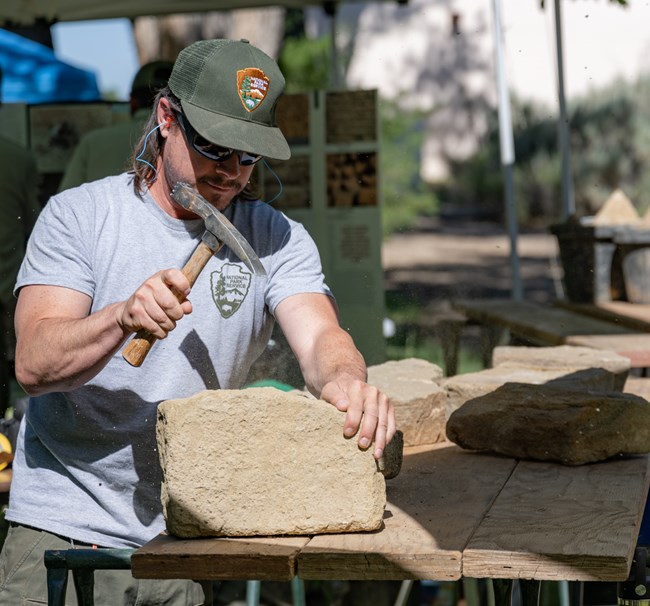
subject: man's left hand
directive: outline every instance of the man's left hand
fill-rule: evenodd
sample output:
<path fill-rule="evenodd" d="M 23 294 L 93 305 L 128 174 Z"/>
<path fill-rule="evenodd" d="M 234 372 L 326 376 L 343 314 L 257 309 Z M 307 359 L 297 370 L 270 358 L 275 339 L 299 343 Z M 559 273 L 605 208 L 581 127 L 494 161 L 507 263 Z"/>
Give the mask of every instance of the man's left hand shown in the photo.
<path fill-rule="evenodd" d="M 350 438 L 356 435 L 359 447 L 365 450 L 374 444 L 373 454 L 376 460 L 382 457 L 385 446 L 389 443 L 396 431 L 394 408 L 386 395 L 375 387 L 357 379 L 349 378 L 339 378 L 326 384 L 321 393 L 321 399 L 331 403 L 339 410 L 347 413 L 344 425 L 343 432 L 346 437 Z"/>

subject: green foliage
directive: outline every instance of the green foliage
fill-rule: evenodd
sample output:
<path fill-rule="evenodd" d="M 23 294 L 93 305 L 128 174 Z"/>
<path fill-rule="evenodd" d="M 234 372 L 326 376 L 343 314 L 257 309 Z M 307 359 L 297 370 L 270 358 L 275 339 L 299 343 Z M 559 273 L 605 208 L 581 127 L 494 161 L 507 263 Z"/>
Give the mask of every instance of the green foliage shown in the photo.
<path fill-rule="evenodd" d="M 280 67 L 286 79 L 286 91 L 290 93 L 303 92 L 318 89 L 326 89 L 329 77 L 330 47 L 329 37 L 325 36 L 317 39 L 309 39 L 304 36 L 299 36 L 285 39 L 278 61 Z"/>
<path fill-rule="evenodd" d="M 434 215 L 438 210 L 437 198 L 425 186 L 420 177 L 420 152 L 424 135 L 424 114 L 414 111 L 410 112 L 398 108 L 396 104 L 389 101 L 381 101 L 379 106 L 380 114 L 380 180 L 382 191 L 382 221 L 385 236 L 395 231 L 412 227 L 417 217 L 424 214 Z"/>
<path fill-rule="evenodd" d="M 577 216 L 593 215 L 615 188 L 621 188 L 635 203 L 640 213 L 650 206 L 650 175 L 646 168 L 650 165 L 650 108 L 646 100 L 650 97 L 650 78 L 646 77 L 632 84 L 620 81 L 576 99 L 568 107 L 571 170 Z M 514 99 L 512 105 L 515 152 L 514 181 L 519 220 L 524 223 L 544 223 L 561 219 L 561 159 L 558 144 L 558 118 L 546 108 Z M 495 110 L 490 117 L 488 131 L 479 151 L 467 161 L 452 166 L 452 179 L 437 191 L 440 198 L 458 207 L 475 205 L 478 200 L 483 209 L 489 209 L 496 218 L 502 219 L 503 209 L 502 173 L 500 163 L 497 114 Z"/>

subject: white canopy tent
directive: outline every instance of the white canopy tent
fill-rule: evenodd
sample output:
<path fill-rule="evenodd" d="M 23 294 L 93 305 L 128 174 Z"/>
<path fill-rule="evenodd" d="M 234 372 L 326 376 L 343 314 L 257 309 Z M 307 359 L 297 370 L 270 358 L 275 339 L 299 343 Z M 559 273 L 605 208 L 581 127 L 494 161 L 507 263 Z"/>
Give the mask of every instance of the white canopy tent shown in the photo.
<path fill-rule="evenodd" d="M 273 6 L 279 6 L 291 8 L 302 8 L 308 5 L 334 6 L 338 3 L 351 0 L 139 0 L 76 0 L 3 0 L 0 4 L 0 24 L 29 25 L 40 19 L 51 23 L 59 21 L 73 21 L 95 19 L 128 18 L 197 12 L 202 12 Z M 371 0 L 375 2 L 388 1 L 406 4 L 406 0 Z"/>
<path fill-rule="evenodd" d="M 129 18 L 209 11 L 276 6 L 291 8 L 303 8 L 307 6 L 322 6 L 327 13 L 332 16 L 332 27 L 335 28 L 336 5 L 355 0 L 112 0 L 108 2 L 104 0 L 1 0 L 0 5 L 0 27 L 23 27 L 38 23 L 52 24 L 61 21 L 75 21 L 96 19 Z M 494 25 L 495 58 L 499 104 L 502 156 L 506 186 L 505 201 L 508 229 L 511 245 L 511 266 L 513 282 L 513 296 L 517 299 L 522 297 L 520 282 L 518 256 L 516 248 L 517 234 L 515 203 L 509 185 L 509 176 L 514 160 L 514 150 L 512 144 L 512 130 L 506 77 L 504 71 L 501 33 L 499 20 L 500 0 L 492 0 L 491 7 Z M 563 210 L 565 217 L 573 213 L 573 198 L 568 147 L 568 125 L 564 95 L 561 21 L 560 16 L 560 0 L 554 0 L 556 28 L 559 107 L 560 111 L 559 130 L 559 139 L 562 156 L 562 176 Z M 333 75 L 337 75 L 336 47 L 332 44 L 332 59 Z M 371 2 L 394 2 L 407 5 L 408 0 L 367 0 Z"/>

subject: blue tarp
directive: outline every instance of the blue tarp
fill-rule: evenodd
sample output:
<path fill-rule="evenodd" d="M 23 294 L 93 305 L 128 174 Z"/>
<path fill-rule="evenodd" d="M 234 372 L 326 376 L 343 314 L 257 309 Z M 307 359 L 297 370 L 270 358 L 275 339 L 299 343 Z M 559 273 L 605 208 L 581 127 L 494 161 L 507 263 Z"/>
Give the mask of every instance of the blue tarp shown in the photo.
<path fill-rule="evenodd" d="M 8 31 L 0 29 L 0 63 L 3 73 L 1 92 L 1 101 L 7 103 L 17 103 L 36 104 L 57 102 L 96 101 L 101 99 L 95 73 L 77 68 L 59 60 L 51 49 L 43 45 Z"/>

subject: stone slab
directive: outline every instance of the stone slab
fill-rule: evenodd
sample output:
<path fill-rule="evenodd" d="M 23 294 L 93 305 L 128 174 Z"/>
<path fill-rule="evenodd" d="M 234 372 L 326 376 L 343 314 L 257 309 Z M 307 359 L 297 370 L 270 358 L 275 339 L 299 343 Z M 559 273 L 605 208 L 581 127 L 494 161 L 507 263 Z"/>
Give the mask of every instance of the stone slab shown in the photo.
<path fill-rule="evenodd" d="M 631 366 L 629 358 L 612 351 L 569 345 L 547 347 L 505 346 L 494 347 L 492 361 L 492 367 L 518 367 L 542 369 L 563 369 L 568 373 L 573 370 L 589 368 L 600 368 L 612 373 L 615 379 L 614 388 L 622 391 Z"/>
<path fill-rule="evenodd" d="M 436 365 L 421 359 L 412 358 L 398 361 L 392 361 L 368 367 L 368 382 L 383 391 L 394 405 L 397 426 L 403 433 L 405 447 L 434 444 L 445 440 L 444 428 L 446 420 L 445 413 L 446 392 L 439 385 L 443 375 L 442 369 Z"/>
<path fill-rule="evenodd" d="M 162 502 L 168 531 L 177 537 L 294 535 L 375 530 L 380 527 L 386 502 L 385 481 L 370 450 L 359 450 L 356 440 L 343 438 L 344 414 L 326 402 L 269 387 L 240 390 L 203 391 L 190 398 L 165 401 L 159 405 L 157 425 L 158 446 L 163 473 Z"/>
<path fill-rule="evenodd" d="M 447 419 L 456 410 L 472 399 L 489 394 L 507 383 L 524 383 L 535 385 L 552 384 L 558 386 L 588 390 L 598 390 L 617 391 L 619 380 L 612 372 L 599 368 L 576 369 L 550 368 L 546 369 L 512 366 L 505 365 L 472 373 L 461 374 L 446 379 L 441 383 L 447 393 L 446 410 Z"/>
<path fill-rule="evenodd" d="M 491 393 L 468 401 L 451 415 L 447 424 L 447 437 L 465 449 L 487 451 L 512 457 L 574 465 L 579 465 L 601 461 L 617 456 L 645 454 L 650 453 L 650 404 L 640 397 L 615 391 L 586 391 L 558 386 L 508 383 Z"/>

